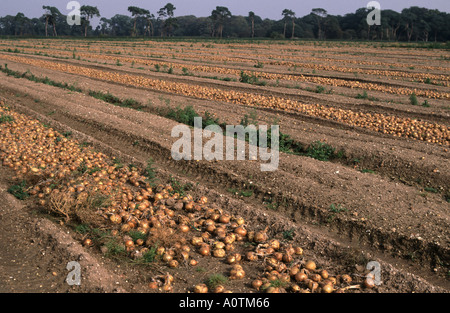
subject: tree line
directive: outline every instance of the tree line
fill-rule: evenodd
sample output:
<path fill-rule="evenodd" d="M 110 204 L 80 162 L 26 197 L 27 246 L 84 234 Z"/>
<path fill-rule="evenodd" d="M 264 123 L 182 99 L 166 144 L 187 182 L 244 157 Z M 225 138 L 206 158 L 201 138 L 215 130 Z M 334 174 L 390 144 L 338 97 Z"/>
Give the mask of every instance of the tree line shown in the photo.
<path fill-rule="evenodd" d="M 153 13 L 148 9 L 134 6 L 128 7 L 129 15 L 117 14 L 110 18 L 102 17 L 98 8 L 94 6 L 83 5 L 80 9 L 81 25 L 68 25 L 66 16 L 58 8 L 51 6 L 42 6 L 42 16 L 38 18 L 29 18 L 19 12 L 15 16 L 9 15 L 0 18 L 0 36 L 98 36 L 103 37 L 116 36 L 149 37 L 207 37 L 230 38 L 261 38 L 266 37 L 278 39 L 286 38 L 291 39 L 298 38 L 328 40 L 359 40 L 420 41 L 424 42 L 435 41 L 450 41 L 450 14 L 436 10 L 414 6 L 398 12 L 391 10 L 381 10 L 381 25 L 368 25 L 367 16 L 373 10 L 366 8 L 360 8 L 353 13 L 349 13 L 342 16 L 328 14 L 327 10 L 322 8 L 315 8 L 307 15 L 299 18 L 292 9 L 285 9 L 280 12 L 280 20 L 275 20 L 261 17 L 251 10 L 247 16 L 235 15 L 225 6 L 217 6 L 208 17 L 198 17 L 191 15 L 175 17 L 176 6 L 168 2 L 164 7 Z M 100 22 L 95 28 L 90 24 L 94 17 L 100 18 Z"/>

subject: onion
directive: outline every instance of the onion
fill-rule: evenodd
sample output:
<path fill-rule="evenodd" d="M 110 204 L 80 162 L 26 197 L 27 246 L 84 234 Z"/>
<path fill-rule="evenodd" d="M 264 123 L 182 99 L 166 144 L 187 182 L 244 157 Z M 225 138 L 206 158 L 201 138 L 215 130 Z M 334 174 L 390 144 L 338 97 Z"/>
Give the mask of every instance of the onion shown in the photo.
<path fill-rule="evenodd" d="M 310 292 L 314 292 L 319 286 L 318 283 L 311 280 L 310 279 L 307 283 L 308 288 L 312 291 Z"/>
<path fill-rule="evenodd" d="M 182 245 L 181 250 L 186 252 L 190 252 L 191 250 L 191 249 L 188 245 L 184 244 L 186 245 Z"/>
<path fill-rule="evenodd" d="M 235 245 L 233 244 L 226 244 L 225 246 L 225 250 L 229 252 L 232 251 L 236 250 L 235 249 Z"/>
<path fill-rule="evenodd" d="M 172 256 L 172 257 L 175 256 L 175 251 L 171 249 L 167 249 L 169 250 L 166 250 L 166 253 Z"/>
<path fill-rule="evenodd" d="M 186 233 L 190 231 L 190 227 L 187 225 L 182 224 L 182 225 L 179 226 L 179 229 L 182 233 Z"/>
<path fill-rule="evenodd" d="M 322 287 L 322 292 L 325 293 L 332 293 L 334 290 L 333 286 L 331 284 L 327 284 Z"/>
<path fill-rule="evenodd" d="M 243 279 L 244 278 L 246 274 L 245 272 L 240 265 L 234 265 L 232 270 L 230 272 L 230 279 L 235 280 Z"/>
<path fill-rule="evenodd" d="M 194 207 L 194 202 L 190 201 L 192 202 L 189 202 L 184 205 L 184 209 L 189 212 L 193 211 Z"/>
<path fill-rule="evenodd" d="M 281 261 L 283 258 L 283 254 L 280 252 L 277 252 L 273 253 L 274 258 L 279 261 Z"/>
<path fill-rule="evenodd" d="M 160 256 L 162 256 L 165 252 L 166 249 L 163 247 L 158 247 L 156 251 L 156 254 Z"/>
<path fill-rule="evenodd" d="M 237 224 L 241 226 L 242 225 L 246 222 L 245 221 L 242 217 L 237 217 L 235 221 L 236 221 Z"/>
<path fill-rule="evenodd" d="M 320 273 L 321 277 L 324 279 L 328 279 L 329 275 L 327 271 L 326 270 L 322 270 Z"/>
<path fill-rule="evenodd" d="M 214 221 L 218 221 L 221 215 L 218 213 L 214 213 L 210 215 L 210 219 Z"/>
<path fill-rule="evenodd" d="M 314 271 L 316 269 L 316 265 L 315 262 L 311 261 L 307 261 L 305 264 L 305 268 L 309 270 L 310 271 Z"/>
<path fill-rule="evenodd" d="M 149 229 L 150 227 L 150 225 L 148 221 L 144 220 L 142 221 L 140 221 L 139 226 L 144 229 Z"/>
<path fill-rule="evenodd" d="M 311 274 L 309 278 L 315 282 L 320 282 L 322 278 L 319 274 Z"/>
<path fill-rule="evenodd" d="M 274 250 L 278 250 L 280 247 L 280 242 L 276 239 L 271 239 L 268 244 L 270 245 L 268 246 L 274 249 Z"/>
<path fill-rule="evenodd" d="M 177 260 L 170 260 L 168 263 L 169 267 L 174 268 L 178 267 L 179 264 Z"/>
<path fill-rule="evenodd" d="M 364 281 L 363 286 L 368 289 L 371 289 L 375 287 L 375 283 L 374 279 L 370 277 L 366 277 L 366 279 Z"/>
<path fill-rule="evenodd" d="M 295 276 L 295 280 L 298 282 L 302 282 L 307 281 L 305 280 L 309 277 L 303 272 L 298 272 Z"/>
<path fill-rule="evenodd" d="M 252 287 L 257 290 L 261 290 L 260 289 L 263 284 L 262 280 L 258 279 L 256 279 L 252 281 Z"/>
<path fill-rule="evenodd" d="M 337 281 L 336 277 L 328 277 L 328 279 L 326 280 L 331 281 L 329 282 L 334 285 L 338 282 Z"/>
<path fill-rule="evenodd" d="M 226 229 L 225 229 L 221 227 L 217 227 L 214 232 L 215 235 L 220 239 L 224 239 L 227 235 Z"/>
<path fill-rule="evenodd" d="M 237 262 L 240 262 L 242 258 L 241 254 L 237 253 L 234 254 L 234 255 L 236 259 Z"/>
<path fill-rule="evenodd" d="M 284 255 L 283 253 L 282 261 L 286 263 L 291 263 L 293 260 L 293 258 L 291 254 L 289 253 L 285 253 Z"/>
<path fill-rule="evenodd" d="M 214 247 L 217 249 L 224 249 L 225 247 L 225 243 L 220 241 L 216 241 L 214 244 Z"/>
<path fill-rule="evenodd" d="M 198 246 L 204 243 L 203 238 L 201 237 L 193 237 L 191 241 L 192 245 L 197 246 Z"/>
<path fill-rule="evenodd" d="M 121 215 L 120 217 L 118 214 L 114 214 L 110 216 L 110 221 L 114 224 L 120 224 L 122 221 Z"/>
<path fill-rule="evenodd" d="M 90 239 L 86 239 L 83 241 L 83 245 L 88 247 L 93 245 L 93 241 Z"/>
<path fill-rule="evenodd" d="M 150 282 L 148 286 L 149 286 L 150 289 L 157 289 L 158 287 L 158 286 L 157 282 Z"/>
<path fill-rule="evenodd" d="M 207 293 L 208 291 L 208 286 L 207 288 L 206 284 L 199 284 L 194 287 L 194 293 Z"/>
<path fill-rule="evenodd" d="M 352 279 L 349 275 L 345 274 L 341 276 L 341 278 L 342 282 L 346 283 L 350 283 L 352 280 Z"/>
<path fill-rule="evenodd" d="M 251 261 L 255 261 L 259 258 L 258 257 L 255 252 L 250 251 L 246 253 L 246 260 Z"/>
<path fill-rule="evenodd" d="M 236 257 L 235 255 L 228 255 L 226 260 L 228 264 L 235 264 L 237 262 Z"/>
<path fill-rule="evenodd" d="M 275 267 L 279 264 L 279 260 L 275 259 L 277 258 L 270 257 L 266 259 L 266 263 L 271 266 L 274 267 Z"/>
<path fill-rule="evenodd" d="M 189 265 L 192 266 L 196 266 L 198 263 L 199 262 L 194 259 L 192 259 L 189 261 Z"/>
<path fill-rule="evenodd" d="M 167 253 L 164 253 L 162 258 L 164 262 L 169 262 L 173 260 L 173 256 L 170 254 L 166 252 Z"/>
<path fill-rule="evenodd" d="M 285 263 L 281 263 L 281 262 L 277 265 L 276 269 L 278 272 L 282 272 L 286 271 L 287 267 Z"/>
<path fill-rule="evenodd" d="M 210 233 L 213 233 L 215 231 L 216 227 L 214 224 L 209 224 L 211 225 L 207 225 L 205 228 L 206 231 Z"/>
<path fill-rule="evenodd" d="M 162 288 L 161 287 L 162 291 L 167 292 L 172 292 L 173 290 L 173 286 L 170 284 L 164 284 Z"/>
<path fill-rule="evenodd" d="M 165 198 L 164 197 L 161 193 L 157 193 L 156 195 L 155 193 L 154 199 L 156 202 L 161 200 Z"/>
<path fill-rule="evenodd" d="M 247 235 L 247 231 L 244 226 L 240 226 L 238 227 L 233 231 L 237 234 L 243 237 L 245 237 Z"/>
<path fill-rule="evenodd" d="M 168 217 L 173 218 L 175 214 L 175 212 L 173 210 L 167 209 L 166 208 L 165 213 Z"/>
<path fill-rule="evenodd" d="M 300 286 L 296 285 L 298 284 L 293 284 L 291 287 L 291 291 L 295 293 L 301 292 L 299 291 L 301 290 Z"/>
<path fill-rule="evenodd" d="M 287 245 L 289 246 L 285 247 L 285 253 L 287 253 L 291 255 L 295 254 L 295 250 L 291 245 Z"/>
<path fill-rule="evenodd" d="M 210 249 L 209 245 L 205 244 L 203 244 L 199 249 L 199 251 L 198 251 L 202 256 L 206 256 L 210 255 Z"/>
<path fill-rule="evenodd" d="M 238 234 L 236 234 L 235 237 L 237 242 L 240 242 L 244 240 L 245 238 L 245 236 L 242 236 Z"/>
<path fill-rule="evenodd" d="M 201 204 L 206 204 L 208 202 L 208 198 L 206 196 L 202 196 L 199 201 Z"/>
<path fill-rule="evenodd" d="M 230 222 L 231 218 L 231 216 L 227 214 L 222 214 L 224 215 L 220 215 L 219 220 L 220 223 L 227 224 Z"/>
<path fill-rule="evenodd" d="M 292 267 L 289 271 L 290 276 L 295 276 L 300 270 L 298 266 L 293 266 L 295 267 Z"/>
<path fill-rule="evenodd" d="M 214 293 L 221 293 L 225 292 L 225 287 L 221 285 L 219 285 L 214 288 Z"/>
<path fill-rule="evenodd" d="M 236 236 L 234 234 L 230 234 L 230 235 L 225 236 L 225 238 L 223 238 L 223 242 L 226 244 L 231 244 L 236 240 Z"/>
<path fill-rule="evenodd" d="M 181 243 L 180 242 L 176 242 L 175 244 L 174 242 L 173 248 L 177 249 L 181 249 Z"/>
<path fill-rule="evenodd" d="M 226 253 L 224 249 L 214 249 L 213 252 L 213 256 L 218 258 L 222 258 L 225 257 Z"/>
<path fill-rule="evenodd" d="M 255 233 L 254 237 L 254 241 L 258 243 L 260 243 L 265 242 L 268 238 L 267 233 L 264 231 L 259 231 Z"/>
<path fill-rule="evenodd" d="M 189 252 L 185 251 L 181 251 L 180 254 L 183 259 L 183 260 L 187 261 L 189 258 Z"/>
<path fill-rule="evenodd" d="M 266 293 L 280 293 L 280 289 L 277 287 L 270 286 L 270 288 L 269 286 L 266 290 Z"/>

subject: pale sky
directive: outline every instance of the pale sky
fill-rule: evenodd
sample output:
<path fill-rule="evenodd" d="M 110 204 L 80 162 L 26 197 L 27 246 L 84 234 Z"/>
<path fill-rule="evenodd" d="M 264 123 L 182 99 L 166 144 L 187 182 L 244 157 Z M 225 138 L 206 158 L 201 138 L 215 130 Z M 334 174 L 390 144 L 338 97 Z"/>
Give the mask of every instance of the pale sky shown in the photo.
<path fill-rule="evenodd" d="M 253 11 L 263 18 L 268 18 L 276 20 L 281 19 L 281 13 L 283 9 L 290 9 L 294 11 L 299 18 L 310 13 L 313 8 L 323 8 L 327 10 L 329 14 L 338 15 L 342 15 L 355 12 L 358 8 L 366 7 L 369 0 L 307 0 L 232 0 L 117 0 L 79 0 L 80 5 L 92 5 L 98 7 L 102 16 L 109 18 L 116 14 L 121 14 L 130 15 L 127 10 L 128 6 L 136 6 L 148 9 L 156 15 L 156 12 L 167 3 L 170 2 L 176 6 L 175 16 L 190 15 L 194 15 L 198 17 L 209 16 L 212 10 L 217 6 L 225 6 L 229 8 L 233 15 L 242 15 L 247 16 L 249 11 Z M 39 17 L 43 14 L 42 5 L 56 6 L 64 15 L 70 13 L 65 7 L 70 0 L 0 0 L 0 16 L 11 15 L 15 15 L 20 12 L 24 13 L 27 17 Z M 450 0 L 379 0 L 382 9 L 391 9 L 399 12 L 404 8 L 408 8 L 412 6 L 425 7 L 431 9 L 437 9 L 444 12 L 450 13 Z"/>

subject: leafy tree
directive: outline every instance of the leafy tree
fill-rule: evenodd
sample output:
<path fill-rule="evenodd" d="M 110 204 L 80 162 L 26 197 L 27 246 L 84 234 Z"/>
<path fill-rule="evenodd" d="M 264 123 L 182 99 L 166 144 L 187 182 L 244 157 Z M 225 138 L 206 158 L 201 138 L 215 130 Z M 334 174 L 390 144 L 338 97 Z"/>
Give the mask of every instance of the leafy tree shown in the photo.
<path fill-rule="evenodd" d="M 130 16 L 117 14 L 111 18 L 102 18 L 93 33 L 97 35 L 107 36 L 129 36 L 146 35 L 153 36 L 160 30 L 162 36 L 175 36 L 260 37 L 285 38 L 298 37 L 302 38 L 337 39 L 341 38 L 351 40 L 361 39 L 368 40 L 423 41 L 450 41 L 450 14 L 439 10 L 416 7 L 411 7 L 399 12 L 391 10 L 382 10 L 381 25 L 375 25 L 369 26 L 366 21 L 369 10 L 365 7 L 358 9 L 354 12 L 339 16 L 329 15 L 325 9 L 313 9 L 309 14 L 302 17 L 296 17 L 293 11 L 286 9 L 279 20 L 263 19 L 251 11 L 245 16 L 232 16 L 227 7 L 217 7 L 209 17 L 196 17 L 191 15 L 174 18 L 175 7 L 169 3 L 153 15 L 147 10 L 130 6 Z M 66 16 L 60 13 L 57 8 L 50 6 L 43 6 L 44 13 L 41 17 L 29 19 L 22 13 L 0 17 L 0 35 L 7 36 L 19 36 L 23 35 L 38 36 L 87 36 L 91 17 L 100 15 L 96 7 L 82 6 L 82 26 L 76 25 L 71 26 L 66 23 Z M 289 26 L 292 21 L 292 34 Z"/>
<path fill-rule="evenodd" d="M 249 29 L 248 24 L 249 24 L 247 18 L 243 16 L 232 16 L 229 20 L 227 24 L 227 28 L 224 31 L 224 35 L 228 37 L 235 37 L 246 38 L 251 37 L 251 29 Z"/>
<path fill-rule="evenodd" d="M 367 39 L 368 33 L 368 25 L 366 20 L 368 12 L 369 12 L 367 8 L 361 8 L 357 9 L 355 13 L 351 13 L 347 14 L 342 18 L 340 22 L 341 28 L 346 34 L 350 34 L 352 38 L 349 39 L 353 39 L 360 38 Z"/>
<path fill-rule="evenodd" d="M 111 27 L 112 35 L 115 36 L 129 36 L 133 31 L 133 19 L 130 17 L 126 15 L 117 14 L 111 18 Z"/>
<path fill-rule="evenodd" d="M 225 23 L 230 19 L 232 15 L 230 11 L 227 7 L 219 6 L 218 6 L 213 10 L 211 14 L 211 18 L 214 22 L 217 27 L 220 38 L 224 37 L 223 36 L 223 31 Z"/>
<path fill-rule="evenodd" d="M 112 23 L 111 19 L 108 19 L 104 17 L 103 16 L 100 20 L 100 31 L 102 35 L 107 35 L 107 34 L 111 35 L 112 27 L 111 28 Z"/>
<path fill-rule="evenodd" d="M 81 16 L 83 20 L 85 29 L 84 34 L 85 37 L 87 37 L 87 31 L 90 24 L 90 20 L 94 17 L 100 17 L 100 13 L 97 7 L 93 6 L 86 5 L 82 5 L 80 9 Z"/>
<path fill-rule="evenodd" d="M 174 16 L 174 12 L 176 8 L 172 3 L 168 3 L 162 8 L 158 11 L 158 18 L 162 23 L 162 27 L 161 34 L 162 38 L 166 33 L 170 36 L 172 32 L 173 28 L 177 28 L 177 20 Z"/>
<path fill-rule="evenodd" d="M 392 10 L 384 10 L 381 12 L 382 16 L 381 23 L 382 21 L 382 26 L 385 30 L 385 34 L 387 39 L 390 40 L 397 40 L 398 38 L 398 32 L 401 26 L 400 15 L 401 14 Z"/>
<path fill-rule="evenodd" d="M 15 28 L 15 32 L 13 33 L 17 36 L 18 35 L 23 36 L 25 27 L 29 22 L 30 21 L 23 13 L 19 12 L 14 18 Z"/>
<path fill-rule="evenodd" d="M 150 15 L 150 11 L 145 9 L 134 6 L 130 6 L 129 5 L 128 10 L 132 15 L 134 17 L 133 36 L 137 36 L 136 27 L 138 18 L 145 17 Z"/>
<path fill-rule="evenodd" d="M 418 18 L 414 11 L 411 8 L 402 10 L 401 14 L 401 18 L 402 24 L 406 32 L 407 38 L 408 38 L 408 42 L 410 42 L 415 30 L 415 24 Z"/>
<path fill-rule="evenodd" d="M 284 9 L 282 13 L 284 24 L 284 30 L 283 35 L 286 39 L 286 33 L 287 23 L 290 19 L 291 20 L 293 25 L 293 29 L 292 38 L 294 37 L 295 23 L 295 19 L 294 21 L 295 16 L 295 12 L 292 12 L 294 11 L 288 9 Z"/>
<path fill-rule="evenodd" d="M 251 24 L 251 37 L 254 38 L 255 32 L 255 13 L 252 11 L 250 11 L 248 15 L 249 20 L 250 18 Z"/>
<path fill-rule="evenodd" d="M 149 36 L 154 36 L 154 28 L 153 21 L 155 17 L 155 15 L 149 12 L 146 14 L 145 15 L 145 19 L 147 23 L 146 29 L 144 35 L 145 36 L 148 32 Z"/>
<path fill-rule="evenodd" d="M 325 9 L 321 8 L 316 8 L 312 9 L 312 14 L 314 14 L 316 18 L 318 29 L 318 39 L 320 40 L 324 38 L 324 35 L 322 31 L 323 21 L 328 15 L 328 13 Z"/>
<path fill-rule="evenodd" d="M 56 22 L 58 15 L 61 15 L 60 11 L 55 7 L 49 6 L 44 6 L 42 7 L 45 11 L 44 15 L 45 19 L 45 34 L 47 38 L 48 36 L 48 26 L 49 24 L 53 26 L 53 36 L 57 36 L 56 26 Z"/>
<path fill-rule="evenodd" d="M 338 19 L 334 16 L 327 16 L 324 21 L 324 28 L 323 33 L 324 31 L 324 37 L 328 38 L 329 39 L 341 39 L 343 36 L 342 32 Z"/>

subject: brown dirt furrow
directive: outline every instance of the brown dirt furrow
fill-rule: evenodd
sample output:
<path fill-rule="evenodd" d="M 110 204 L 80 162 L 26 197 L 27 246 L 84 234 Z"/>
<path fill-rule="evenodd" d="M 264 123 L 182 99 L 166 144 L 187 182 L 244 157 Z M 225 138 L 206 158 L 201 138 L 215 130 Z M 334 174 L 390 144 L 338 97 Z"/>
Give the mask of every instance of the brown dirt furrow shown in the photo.
<path fill-rule="evenodd" d="M 258 122 L 270 124 L 275 120 L 279 120 L 283 132 L 288 134 L 297 142 L 307 147 L 311 142 L 319 140 L 326 141 L 338 150 L 343 149 L 345 153 L 345 158 L 337 161 L 343 164 L 362 170 L 369 169 L 391 180 L 423 188 L 433 188 L 444 195 L 448 191 L 450 176 L 450 164 L 446 161 L 449 156 L 449 152 L 442 148 L 419 141 L 406 140 L 355 127 L 343 125 L 329 120 L 308 118 L 295 113 L 285 113 L 281 115 L 270 109 L 254 108 L 257 112 Z M 184 107 L 188 104 L 193 105 L 197 112 L 203 112 L 207 111 L 216 115 L 225 123 L 234 125 L 239 124 L 244 115 L 249 113 L 249 109 L 244 106 L 232 104 L 224 105 L 218 102 L 192 99 L 163 93 L 159 95 L 142 89 L 130 88 L 117 88 L 117 85 L 110 82 L 97 81 L 93 79 L 45 70 L 41 70 L 42 74 L 60 82 L 69 82 L 86 90 L 110 92 L 122 98 L 132 98 L 139 101 L 144 105 L 143 110 L 152 113 L 167 107 L 166 101 L 170 101 L 170 106 L 177 106 Z M 4 78 L 4 88 L 20 92 L 19 88 L 15 84 L 16 78 Z M 37 93 L 35 99 L 46 99 L 46 94 Z M 33 89 L 35 84 L 22 79 L 24 84 Z M 18 70 L 27 70 L 24 66 Z"/>
<path fill-rule="evenodd" d="M 417 252 L 417 258 L 432 266 L 437 266 L 439 260 L 448 259 L 448 248 L 446 243 L 448 219 L 444 203 L 435 196 L 425 200 L 410 187 L 400 186 L 332 164 L 302 157 L 282 155 L 280 169 L 276 173 L 262 174 L 259 170 L 259 164 L 252 162 L 221 162 L 217 163 L 195 162 L 191 170 L 198 181 L 205 181 L 219 189 L 223 181 L 236 188 L 246 188 L 251 185 L 255 195 L 251 200 L 258 204 L 267 194 L 277 201 L 288 200 L 277 212 L 290 217 L 295 216 L 297 222 L 317 223 L 335 233 L 336 237 L 349 238 L 355 240 L 361 244 L 373 245 L 382 251 L 387 251 L 395 255 L 405 257 L 412 251 Z M 43 113 L 51 108 L 56 112 L 51 115 L 51 119 L 59 120 L 64 115 L 63 123 L 89 134 L 129 154 L 135 151 L 159 153 L 158 161 L 175 167 L 179 165 L 168 158 L 171 145 L 170 131 L 176 123 L 144 113 L 105 105 L 99 102 L 88 99 L 81 95 L 72 95 L 66 98 L 68 102 L 61 102 L 48 86 L 42 86 L 49 89 L 47 101 L 48 108 Z M 341 204 L 349 210 L 332 216 L 329 208 L 331 203 Z M 136 147 L 132 146 L 136 138 L 141 143 Z M 125 120 L 122 116 L 129 116 Z"/>
<path fill-rule="evenodd" d="M 263 87 L 247 84 L 244 88 L 241 83 L 227 82 L 220 81 L 197 77 L 191 77 L 187 78 L 180 76 L 154 72 L 143 72 L 138 70 L 121 68 L 113 65 L 95 64 L 72 60 L 57 59 L 59 63 L 79 66 L 81 64 L 88 66 L 89 68 L 128 75 L 138 75 L 150 79 L 160 79 L 170 82 L 188 84 L 210 88 L 219 88 L 225 91 L 236 91 L 246 93 L 250 92 L 256 95 L 261 95 L 271 97 L 278 97 L 311 105 L 320 104 L 332 108 L 338 108 L 346 110 L 353 110 L 357 109 L 362 112 L 372 114 L 376 113 L 386 115 L 394 115 L 398 117 L 417 119 L 439 123 L 447 124 L 449 117 L 448 111 L 436 108 L 431 111 L 420 106 L 402 105 L 393 106 L 391 103 L 387 103 L 375 101 L 366 101 L 338 95 L 322 95 L 290 88 L 264 86 Z M 55 61 L 52 58 L 40 56 L 31 55 L 27 58 L 35 59 L 50 60 Z M 313 119 L 316 117 L 304 116 L 306 118 Z M 324 77 L 331 79 L 339 77 Z M 118 86 L 124 84 L 117 82 Z M 358 81 L 357 79 L 349 79 L 351 80 Z M 409 86 L 411 89 L 416 87 Z M 279 112 L 284 113 L 281 109 Z"/>
<path fill-rule="evenodd" d="M 446 292 L 445 283 L 423 271 L 419 271 L 415 274 L 411 274 L 411 266 L 385 256 L 367 245 L 348 242 L 340 242 L 331 238 L 325 229 L 317 229 L 310 225 L 295 223 L 276 213 L 260 211 L 255 204 L 244 203 L 240 200 L 227 197 L 221 194 L 219 190 L 206 188 L 201 185 L 197 186 L 199 194 L 206 195 L 216 205 L 234 214 L 246 217 L 254 225 L 270 225 L 274 233 L 289 229 L 295 229 L 295 242 L 299 242 L 306 248 L 305 257 L 315 260 L 325 268 L 333 267 L 332 273 L 342 270 L 353 270 L 363 267 L 370 260 L 374 260 L 380 263 L 382 271 L 382 285 L 377 288 L 377 292 Z M 77 138 L 94 142 L 95 146 L 122 157 L 126 160 L 137 161 L 135 157 L 114 149 L 105 144 L 105 140 L 99 141 L 66 125 L 26 108 L 22 107 L 23 110 L 36 117 L 40 117 L 45 122 L 53 122 L 57 128 L 73 131 Z M 135 292 L 145 292 L 145 287 L 140 286 L 142 280 L 134 276 L 147 276 L 139 271 L 125 270 L 121 277 L 126 277 L 126 283 L 133 285 L 131 290 Z M 183 292 L 192 287 L 186 279 L 185 274 L 169 271 L 175 276 L 177 289 Z M 167 173 L 165 168 L 158 172 L 164 173 L 166 178 L 173 173 Z M 242 292 L 252 292 L 248 289 L 238 289 Z M 218 267 L 214 266 L 214 271 L 221 271 Z M 354 277 L 361 275 L 355 270 Z M 92 267 L 91 263 L 87 262 L 86 267 Z M 146 165 L 142 162 L 139 166 Z M 55 229 L 51 226 L 50 231 Z"/>

